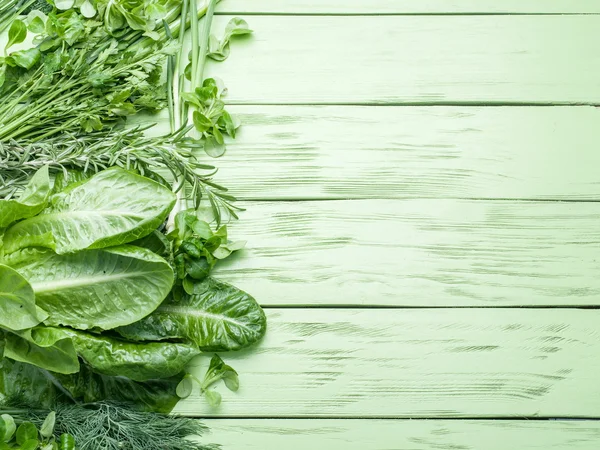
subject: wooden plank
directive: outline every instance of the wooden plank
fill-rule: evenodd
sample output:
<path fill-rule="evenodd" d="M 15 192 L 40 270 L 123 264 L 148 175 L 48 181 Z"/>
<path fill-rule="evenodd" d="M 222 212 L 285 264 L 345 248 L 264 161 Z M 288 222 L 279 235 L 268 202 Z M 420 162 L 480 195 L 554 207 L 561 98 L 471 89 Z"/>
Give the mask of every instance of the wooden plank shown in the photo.
<path fill-rule="evenodd" d="M 334 450 L 505 450 L 511 448 L 522 450 L 597 450 L 600 439 L 600 423 L 575 421 L 485 421 L 403 420 L 358 420 L 308 419 L 302 420 L 212 419 L 205 422 L 213 432 L 203 441 L 218 442 L 225 448 L 240 450 L 290 449 Z"/>
<path fill-rule="evenodd" d="M 217 179 L 241 199 L 279 200 L 286 199 L 413 198 L 417 197 L 458 198 L 600 199 L 600 153 L 597 148 L 600 141 L 600 109 L 592 107 L 419 107 L 275 106 L 236 106 L 229 109 L 240 116 L 243 123 L 238 139 L 229 143 L 227 156 L 213 162 L 220 170 Z"/>
<path fill-rule="evenodd" d="M 350 2 L 346 0 L 321 0 L 317 2 L 310 0 L 225 0 L 220 3 L 217 11 L 221 13 L 288 14 L 447 14 L 535 14 L 576 13 L 600 13 L 600 6 L 596 0 L 455 0 L 450 2 L 446 0 L 366 0 Z"/>
<path fill-rule="evenodd" d="M 284 417 L 429 418 L 458 417 L 481 418 L 504 417 L 600 417 L 600 384 L 596 381 L 600 368 L 600 311 L 595 310 L 509 309 L 282 309 L 268 310 L 269 330 L 265 339 L 258 347 L 241 353 L 221 355 L 240 373 L 241 388 L 237 393 L 227 392 L 223 385 L 217 388 L 224 395 L 220 408 L 210 408 L 204 399 L 194 396 L 180 403 L 175 411 L 188 415 L 206 417 Z M 201 357 L 192 370 L 198 377 L 204 375 L 210 355 Z"/>
<path fill-rule="evenodd" d="M 462 103 L 566 103 L 600 103 L 600 49 L 591 38 L 600 26 L 600 16 L 595 15 L 563 16 L 354 16 L 347 17 L 317 16 L 281 16 L 275 20 L 269 16 L 250 16 L 246 18 L 256 32 L 254 36 L 238 40 L 230 58 L 222 64 L 208 64 L 208 75 L 216 75 L 224 79 L 230 90 L 229 102 L 250 104 L 287 103 L 301 104 L 330 103 L 433 104 Z M 218 16 L 214 28 L 220 33 L 231 16 Z"/>
<path fill-rule="evenodd" d="M 577 203 L 434 200 L 366 200 L 358 201 L 285 202 L 248 203 L 239 223 L 231 224 L 230 236 L 249 241 L 246 249 L 218 266 L 218 275 L 253 294 L 265 305 L 387 305 L 416 306 L 489 306 L 600 305 L 600 203 Z"/>

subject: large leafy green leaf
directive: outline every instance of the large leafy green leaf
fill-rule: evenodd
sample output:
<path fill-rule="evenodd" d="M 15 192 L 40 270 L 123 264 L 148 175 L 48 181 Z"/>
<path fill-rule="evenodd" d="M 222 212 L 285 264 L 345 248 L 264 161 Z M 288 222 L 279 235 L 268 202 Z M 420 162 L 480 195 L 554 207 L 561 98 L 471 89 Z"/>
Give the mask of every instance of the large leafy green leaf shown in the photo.
<path fill-rule="evenodd" d="M 157 342 L 147 343 L 133 343 L 111 338 L 63 328 L 47 328 L 41 327 L 33 330 L 32 334 L 37 342 L 54 342 L 60 339 L 72 340 L 76 351 L 91 368 L 99 373 L 111 376 L 123 376 L 136 381 L 146 381 L 159 378 L 167 378 L 181 373 L 192 358 L 200 353 L 195 345 L 180 343 Z"/>
<path fill-rule="evenodd" d="M 5 252 L 10 253 L 27 246 L 38 246 L 50 248 L 61 254 L 71 253 L 79 250 L 103 248 L 127 243 L 149 234 L 163 222 L 174 205 L 175 197 L 170 190 L 151 180 L 118 168 L 103 171 L 84 181 L 70 186 L 52 197 L 51 204 L 38 215 L 19 222 L 7 229 L 4 238 Z"/>
<path fill-rule="evenodd" d="M 13 361 L 5 357 L 0 364 L 0 394 L 10 398 L 18 398 L 32 404 L 39 405 L 40 408 L 51 408 L 56 399 L 64 395 L 63 389 L 56 376 L 45 370 L 29 364 Z"/>
<path fill-rule="evenodd" d="M 18 335 L 12 334 L 7 334 L 4 356 L 16 361 L 32 364 L 41 368 L 59 373 L 66 374 L 77 373 L 80 368 L 78 356 L 72 341 L 66 336 L 55 336 L 45 342 L 41 343 L 35 340 L 30 331 Z"/>
<path fill-rule="evenodd" d="M 92 328 L 109 329 L 134 322 L 153 312 L 161 303 L 170 291 L 173 281 L 173 271 L 166 261 L 148 250 L 126 245 L 107 249 L 83 251 L 75 254 L 58 255 L 50 250 L 37 250 L 27 249 L 13 254 L 5 261 L 29 281 L 35 293 L 37 304 L 50 314 L 44 322 L 48 325 L 64 325 L 83 330 Z"/>
<path fill-rule="evenodd" d="M 19 199 L 0 200 L 0 228 L 3 228 L 18 220 L 33 217 L 45 208 L 51 190 L 48 167 L 45 166 L 37 171 L 31 179 L 25 189 L 21 194 Z"/>
<path fill-rule="evenodd" d="M 248 346 L 262 338 L 266 330 L 266 318 L 264 312 L 253 297 L 231 285 L 210 277 L 195 286 L 196 295 L 185 295 L 177 302 L 171 300 L 164 303 L 151 315 L 131 325 L 116 330 L 127 339 L 140 340 L 184 339 L 193 341 L 204 351 L 220 351 L 237 350 Z"/>
<path fill-rule="evenodd" d="M 179 398 L 176 394 L 176 387 L 182 379 L 184 374 L 164 379 L 147 381 L 142 383 L 134 381 L 124 377 L 112 377 L 94 373 L 87 365 L 82 365 L 79 373 L 71 375 L 63 375 L 50 372 L 32 365 L 14 361 L 4 358 L 0 371 L 0 394 L 10 397 L 22 397 L 25 402 L 50 409 L 58 398 L 68 398 L 88 403 L 106 400 L 121 403 L 131 403 L 143 410 L 169 413 L 177 403 Z"/>
<path fill-rule="evenodd" d="M 48 314 L 40 308 L 36 306 L 34 292 L 32 287 L 24 277 L 10 267 L 0 265 L 0 327 L 15 330 L 21 330 L 33 327 L 37 325 L 48 317 Z"/>

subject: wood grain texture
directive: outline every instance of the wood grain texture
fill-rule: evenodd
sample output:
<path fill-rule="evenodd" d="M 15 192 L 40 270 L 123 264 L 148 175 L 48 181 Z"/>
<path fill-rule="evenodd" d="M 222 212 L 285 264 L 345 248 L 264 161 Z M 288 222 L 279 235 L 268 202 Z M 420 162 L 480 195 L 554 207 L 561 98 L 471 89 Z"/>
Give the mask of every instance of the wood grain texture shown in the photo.
<path fill-rule="evenodd" d="M 212 419 L 205 421 L 213 433 L 203 440 L 222 443 L 223 448 L 239 450 L 274 450 L 279 449 L 310 450 L 504 450 L 513 448 L 520 450 L 597 450 L 600 439 L 600 422 L 564 421 L 493 421 L 391 420 L 359 420 L 311 419 L 300 420 Z"/>
<path fill-rule="evenodd" d="M 600 109 L 591 107 L 445 107 L 235 106 L 229 110 L 241 116 L 243 124 L 237 140 L 229 142 L 226 156 L 212 162 L 220 169 L 217 179 L 241 199 L 269 200 L 387 198 L 500 198 L 600 200 L 600 150 Z"/>
<path fill-rule="evenodd" d="M 256 16 L 246 17 L 255 32 L 254 36 L 239 40 L 234 46 L 231 57 L 224 63 L 207 65 L 208 74 L 222 77 L 230 89 L 229 102 L 250 104 L 279 103 L 311 104 L 320 103 L 440 104 L 451 103 L 547 103 L 600 103 L 600 49 L 591 38 L 600 26 L 600 15 L 565 16 L 378 16 L 363 17 L 297 16 Z M 219 34 L 231 16 L 216 17 L 215 28 Z"/>
<path fill-rule="evenodd" d="M 218 7 L 219 13 L 298 14 L 449 14 L 489 14 L 500 13 L 541 14 L 564 13 L 600 13 L 600 4 L 595 0 L 456 0 L 452 1 L 444 0 L 362 0 L 358 1 L 338 0 L 322 0 L 318 1 L 310 0 L 223 0 Z"/>
<path fill-rule="evenodd" d="M 180 403 L 175 411 L 195 416 L 250 417 L 346 417 L 369 418 L 463 417 L 478 418 L 507 417 L 600 417 L 600 384 L 596 381 L 600 368 L 600 310 L 512 309 L 441 309 L 345 310 L 276 309 L 268 310 L 269 330 L 265 339 L 259 346 L 242 353 L 220 355 L 241 374 L 240 392 L 230 393 L 222 385 L 223 402 L 218 409 L 209 407 L 204 399 L 194 396 Z M 197 375 L 204 375 L 210 355 L 200 357 L 192 371 Z"/>
<path fill-rule="evenodd" d="M 600 203 L 577 203 L 434 200 L 367 200 L 358 201 L 284 202 L 248 203 L 239 223 L 231 224 L 230 236 L 248 240 L 248 248 L 218 266 L 217 275 L 253 294 L 265 305 L 391 305 L 414 306 L 487 306 L 600 305 Z"/>

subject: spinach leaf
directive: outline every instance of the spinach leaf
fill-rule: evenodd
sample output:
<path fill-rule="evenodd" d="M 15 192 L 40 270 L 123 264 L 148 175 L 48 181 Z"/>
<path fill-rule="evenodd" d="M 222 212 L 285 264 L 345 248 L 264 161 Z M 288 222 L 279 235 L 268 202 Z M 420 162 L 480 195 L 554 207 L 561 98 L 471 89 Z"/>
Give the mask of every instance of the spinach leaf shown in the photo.
<path fill-rule="evenodd" d="M 100 172 L 87 180 L 68 187 L 62 192 L 52 197 L 51 205 L 36 216 L 22 221 L 7 229 L 4 238 L 5 251 L 9 253 L 28 246 L 38 246 L 50 248 L 60 254 L 64 254 L 90 248 L 104 248 L 133 241 L 151 233 L 164 221 L 175 203 L 175 196 L 170 190 L 151 180 L 118 168 L 114 168 Z"/>
<path fill-rule="evenodd" d="M 84 330 L 92 328 L 109 329 L 132 323 L 146 316 L 156 309 L 169 293 L 173 282 L 173 271 L 166 261 L 148 250 L 125 245 L 101 250 L 89 250 L 67 255 L 58 255 L 50 250 L 39 250 L 27 249 L 13 254 L 6 258 L 6 263 L 19 272 L 33 287 L 37 304 L 50 314 L 44 322 L 48 325 L 64 325 Z"/>
<path fill-rule="evenodd" d="M 21 330 L 33 327 L 37 325 L 49 316 L 46 312 L 36 306 L 33 289 L 26 279 L 13 269 L 4 265 L 0 265 L 0 327 L 6 328 L 12 330 Z"/>
<path fill-rule="evenodd" d="M 158 378 L 167 378 L 181 373 L 192 358 L 200 353 L 196 346 L 182 343 L 132 343 L 108 337 L 95 335 L 63 328 L 50 328 L 39 327 L 31 331 L 37 341 L 46 341 L 51 342 L 60 339 L 72 340 L 75 350 L 84 361 L 96 372 L 111 376 L 123 376 L 136 381 L 146 381 Z"/>
<path fill-rule="evenodd" d="M 116 331 L 126 338 L 134 340 L 153 340 L 176 339 L 190 340 L 199 346 L 202 351 L 219 351 L 238 350 L 254 343 L 262 338 L 266 330 L 266 318 L 264 312 L 253 297 L 233 286 L 210 277 L 203 282 L 195 285 L 196 294 L 192 295 L 184 294 L 178 302 L 171 300 L 164 303 L 151 315 L 131 325 L 119 328 Z"/>
<path fill-rule="evenodd" d="M 44 166 L 35 173 L 22 193 L 18 200 L 11 199 L 7 200 L 0 200 L 0 228 L 3 228 L 18 220 L 33 217 L 45 208 L 50 192 L 50 183 L 48 166 Z"/>

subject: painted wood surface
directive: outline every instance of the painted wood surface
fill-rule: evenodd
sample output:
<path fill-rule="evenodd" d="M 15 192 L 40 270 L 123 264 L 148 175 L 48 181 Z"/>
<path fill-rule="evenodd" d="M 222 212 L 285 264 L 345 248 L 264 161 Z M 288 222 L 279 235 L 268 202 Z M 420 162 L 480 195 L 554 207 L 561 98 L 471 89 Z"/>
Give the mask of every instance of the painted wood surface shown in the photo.
<path fill-rule="evenodd" d="M 435 0 L 359 0 L 355 1 L 339 0 L 223 0 L 218 7 L 218 11 L 222 13 L 289 14 L 446 14 L 508 14 L 512 13 L 531 14 L 576 13 L 600 13 L 600 4 L 595 0 Z"/>
<path fill-rule="evenodd" d="M 234 450 L 263 450 L 267 449 L 316 450 L 503 450 L 509 449 L 528 450 L 597 450 L 600 439 L 600 422 L 546 421 L 484 421 L 396 420 L 256 420 L 216 419 L 205 421 L 212 431 L 203 441 L 221 443 L 224 448 Z"/>
<path fill-rule="evenodd" d="M 222 385 L 223 402 L 218 409 L 209 407 L 204 400 L 194 396 L 178 405 L 175 411 L 193 416 L 272 417 L 346 417 L 369 418 L 467 417 L 472 418 L 510 417 L 583 417 L 600 415 L 600 384 L 596 381 L 600 370 L 600 311 L 568 309 L 559 311 L 544 309 L 416 309 L 409 310 L 336 309 L 270 309 L 268 313 L 269 331 L 264 341 L 256 348 L 237 354 L 222 355 L 241 375 L 239 393 L 230 393 Z M 192 372 L 204 375 L 210 354 L 201 358 Z"/>
<path fill-rule="evenodd" d="M 229 142 L 226 156 L 212 161 L 220 170 L 217 179 L 241 199 L 279 200 L 284 199 L 431 198 L 490 198 L 600 200 L 600 150 L 600 109 L 592 107 L 389 107 L 314 106 L 233 106 L 229 109 L 241 117 L 243 125 L 236 140 Z"/>
<path fill-rule="evenodd" d="M 600 27 L 600 15 L 540 16 L 378 16 L 362 17 L 294 16 L 246 16 L 255 32 L 254 36 L 238 40 L 227 62 L 207 66 L 208 74 L 222 77 L 230 89 L 229 102 L 258 104 L 273 103 L 362 103 L 393 104 L 496 103 L 565 103 L 600 103 L 600 49 L 591 38 Z M 218 16 L 214 28 L 220 33 L 231 16 Z"/>
<path fill-rule="evenodd" d="M 491 306 L 600 305 L 600 203 L 431 200 L 367 200 L 362 201 L 270 202 L 244 204 L 247 208 L 240 221 L 231 225 L 229 234 L 234 238 L 249 239 L 247 249 L 222 263 L 216 274 L 253 294 L 265 305 L 308 305 Z M 313 311 L 317 319 L 323 312 Z"/>

